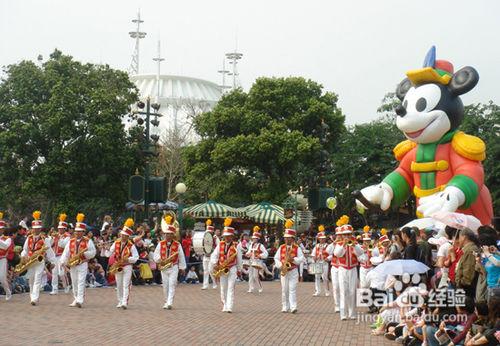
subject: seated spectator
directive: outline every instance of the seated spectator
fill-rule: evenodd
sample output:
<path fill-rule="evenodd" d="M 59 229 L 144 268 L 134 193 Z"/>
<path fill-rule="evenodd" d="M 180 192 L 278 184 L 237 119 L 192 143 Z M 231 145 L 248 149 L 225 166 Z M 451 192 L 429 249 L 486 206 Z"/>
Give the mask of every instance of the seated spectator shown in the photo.
<path fill-rule="evenodd" d="M 185 279 L 186 283 L 197 284 L 199 283 L 199 279 L 196 273 L 195 266 L 191 266 L 189 271 Z"/>

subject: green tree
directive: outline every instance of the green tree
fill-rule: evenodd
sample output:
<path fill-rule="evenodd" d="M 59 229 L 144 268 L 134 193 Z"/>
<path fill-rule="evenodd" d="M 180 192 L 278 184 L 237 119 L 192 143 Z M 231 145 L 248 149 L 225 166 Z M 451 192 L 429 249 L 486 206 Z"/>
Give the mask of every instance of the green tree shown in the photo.
<path fill-rule="evenodd" d="M 60 211 L 73 215 L 77 211 L 83 211 L 91 218 L 97 214 L 111 211 L 123 206 L 126 200 L 127 178 L 137 165 L 139 159 L 133 137 L 124 129 L 123 121 L 129 105 L 137 100 L 137 92 L 126 73 L 112 69 L 106 65 L 83 64 L 56 50 L 41 67 L 28 60 L 4 68 L 5 77 L 0 83 L 0 206 L 23 213 L 39 207 L 49 217 Z"/>
<path fill-rule="evenodd" d="M 339 135 L 344 132 L 344 117 L 337 105 L 337 95 L 322 91 L 322 86 L 312 81 L 301 78 L 258 78 L 247 94 L 241 90 L 236 90 L 224 96 L 213 110 L 197 117 L 195 121 L 195 130 L 202 139 L 196 144 L 184 149 L 186 181 L 190 189 L 189 197 L 194 203 L 209 198 L 235 205 L 265 200 L 281 203 L 289 189 L 313 184 L 318 175 L 318 158 L 321 149 L 333 152 Z M 321 144 L 318 137 L 322 120 L 330 127 L 331 135 Z"/>

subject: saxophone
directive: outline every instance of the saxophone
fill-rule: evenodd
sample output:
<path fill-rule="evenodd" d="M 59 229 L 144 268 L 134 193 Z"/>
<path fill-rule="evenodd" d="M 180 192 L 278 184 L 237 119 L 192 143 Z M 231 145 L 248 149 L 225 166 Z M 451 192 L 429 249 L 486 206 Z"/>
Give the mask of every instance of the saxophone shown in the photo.
<path fill-rule="evenodd" d="M 43 261 L 45 256 L 45 252 L 48 248 L 44 245 L 43 244 L 42 248 L 36 251 L 29 257 L 27 261 L 23 263 L 19 263 L 14 269 L 15 274 L 16 273 L 21 273 L 28 269 L 31 265 L 37 263 L 35 262 L 39 262 L 39 263 Z"/>
<path fill-rule="evenodd" d="M 290 255 L 290 251 L 292 250 L 287 250 L 285 261 L 282 265 L 281 270 L 281 276 L 286 276 L 289 270 L 291 269 L 292 265 Z"/>
<path fill-rule="evenodd" d="M 121 259 L 114 262 L 109 268 L 108 272 L 111 274 L 119 273 L 123 271 L 123 266 L 127 261 L 129 256 L 122 258 Z"/>
<path fill-rule="evenodd" d="M 158 263 L 158 268 L 160 271 L 171 268 L 173 265 L 173 261 L 174 257 L 178 255 L 178 252 L 176 252 L 172 254 L 167 258 L 162 260 L 161 259 Z"/>
<path fill-rule="evenodd" d="M 70 258 L 68 261 L 68 265 L 69 267 L 73 267 L 82 263 L 83 261 L 81 257 L 87 249 L 83 249 L 79 251 L 79 252 L 72 256 Z"/>
<path fill-rule="evenodd" d="M 237 251 L 235 252 L 223 262 L 224 263 L 217 268 L 219 269 L 214 270 L 213 275 L 214 278 L 218 278 L 222 275 L 227 275 L 229 272 L 229 264 L 235 259 L 237 255 Z"/>

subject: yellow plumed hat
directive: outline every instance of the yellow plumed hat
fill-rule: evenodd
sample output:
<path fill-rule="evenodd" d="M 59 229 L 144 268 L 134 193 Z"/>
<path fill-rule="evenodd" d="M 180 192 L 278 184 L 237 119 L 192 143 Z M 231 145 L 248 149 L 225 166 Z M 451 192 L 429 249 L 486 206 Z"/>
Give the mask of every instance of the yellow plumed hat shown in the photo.
<path fill-rule="evenodd" d="M 63 222 L 66 221 L 67 217 L 68 216 L 64 213 L 61 213 L 59 216 L 59 221 Z"/>
<path fill-rule="evenodd" d="M 227 227 L 229 227 L 231 225 L 232 221 L 232 219 L 230 218 L 225 218 L 224 222 L 224 226 Z"/>
<path fill-rule="evenodd" d="M 173 217 L 170 215 L 166 215 L 164 218 L 166 223 L 169 225 L 171 225 L 173 220 Z"/>
<path fill-rule="evenodd" d="M 336 224 L 338 227 L 348 224 L 350 219 L 349 216 L 345 215 L 343 215 L 337 220 Z"/>
<path fill-rule="evenodd" d="M 34 211 L 32 215 L 35 220 L 39 220 L 41 217 L 41 211 L 37 211 L 39 210 L 35 211 Z"/>
<path fill-rule="evenodd" d="M 324 232 L 325 230 L 325 229 L 324 225 L 319 225 L 318 230 L 318 232 Z"/>
<path fill-rule="evenodd" d="M 0 219 L 3 219 L 4 214 L 2 214 L 4 213 L 0 211 Z"/>
<path fill-rule="evenodd" d="M 260 231 L 260 227 L 257 225 L 253 227 L 253 232 L 259 232 Z"/>
<path fill-rule="evenodd" d="M 206 225 L 209 226 L 213 225 L 212 224 L 212 220 L 211 219 L 207 219 L 206 221 Z"/>
<path fill-rule="evenodd" d="M 367 225 L 366 224 L 363 228 L 363 231 L 366 233 L 370 231 L 370 227 Z"/>

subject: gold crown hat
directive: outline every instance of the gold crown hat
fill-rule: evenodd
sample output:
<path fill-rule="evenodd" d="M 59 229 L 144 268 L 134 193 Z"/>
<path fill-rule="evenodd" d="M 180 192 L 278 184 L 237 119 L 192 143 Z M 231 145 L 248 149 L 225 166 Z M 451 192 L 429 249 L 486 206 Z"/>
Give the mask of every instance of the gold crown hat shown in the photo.
<path fill-rule="evenodd" d="M 3 221 L 3 216 L 4 216 L 3 212 L 0 211 L 0 229 L 4 229 L 6 226 L 6 224 L 4 220 Z"/>
<path fill-rule="evenodd" d="M 82 213 L 78 213 L 76 217 L 77 223 L 76 221 L 75 230 L 76 232 L 81 231 L 86 231 L 87 227 L 87 225 L 83 222 L 85 219 L 85 215 Z"/>
<path fill-rule="evenodd" d="M 68 223 L 66 222 L 67 216 L 65 213 L 61 213 L 59 216 L 58 230 L 59 229 L 67 229 L 68 227 Z"/>
<path fill-rule="evenodd" d="M 215 231 L 215 227 L 212 225 L 212 221 L 211 219 L 207 219 L 205 223 L 206 225 L 206 231 L 213 232 Z"/>
<path fill-rule="evenodd" d="M 120 233 L 121 234 L 129 236 L 129 237 L 133 235 L 134 231 L 133 232 L 134 220 L 131 218 L 127 218 L 124 224 Z"/>
<path fill-rule="evenodd" d="M 164 216 L 162 220 L 162 232 L 168 234 L 174 234 L 176 233 L 176 229 L 174 225 L 173 224 L 174 220 L 172 216 L 167 214 L 167 215 Z"/>
<path fill-rule="evenodd" d="M 436 83 L 444 85 L 448 85 L 453 77 L 454 69 L 453 64 L 445 60 L 436 60 L 436 47 L 432 46 L 429 50 L 424 60 L 423 68 L 408 71 L 406 74 L 408 78 L 414 86 L 416 86 L 428 83 Z"/>
<path fill-rule="evenodd" d="M 224 225 L 223 236 L 232 236 L 235 234 L 235 230 L 232 226 L 231 228 L 232 220 L 231 218 L 226 218 L 224 221 Z"/>
<path fill-rule="evenodd" d="M 41 219 L 41 212 L 37 210 L 38 211 L 34 211 L 32 215 L 33 216 L 33 220 L 31 224 L 32 229 L 39 229 L 43 228 L 43 223 Z"/>
<path fill-rule="evenodd" d="M 284 237 L 287 238 L 295 238 L 296 234 L 296 230 L 291 228 L 294 226 L 293 220 L 287 219 L 284 226 L 285 226 Z"/>
<path fill-rule="evenodd" d="M 261 238 L 260 227 L 256 225 L 255 227 L 254 225 L 253 231 L 252 238 L 259 239 Z"/>

